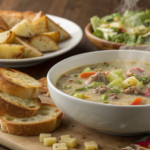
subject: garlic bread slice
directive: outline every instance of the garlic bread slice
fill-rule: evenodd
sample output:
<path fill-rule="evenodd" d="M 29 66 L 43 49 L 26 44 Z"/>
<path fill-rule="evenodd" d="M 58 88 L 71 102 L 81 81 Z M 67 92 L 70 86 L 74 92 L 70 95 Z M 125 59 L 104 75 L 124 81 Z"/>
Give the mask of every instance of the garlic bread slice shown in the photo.
<path fill-rule="evenodd" d="M 38 35 L 33 37 L 29 40 L 29 41 L 32 46 L 36 48 L 42 52 L 47 52 L 59 50 L 59 48 L 56 42 L 49 37 L 50 36 L 42 35 Z"/>
<path fill-rule="evenodd" d="M 9 44 L 0 44 L 0 59 L 18 59 L 22 58 L 25 47 L 21 45 Z"/>

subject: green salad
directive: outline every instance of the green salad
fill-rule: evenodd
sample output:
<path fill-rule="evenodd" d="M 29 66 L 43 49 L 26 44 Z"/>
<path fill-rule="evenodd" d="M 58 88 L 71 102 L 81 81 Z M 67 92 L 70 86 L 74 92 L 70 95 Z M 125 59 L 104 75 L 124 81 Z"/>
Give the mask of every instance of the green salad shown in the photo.
<path fill-rule="evenodd" d="M 105 16 L 102 18 L 97 17 L 99 16 L 95 16 L 91 18 L 91 22 L 93 29 L 93 35 L 94 35 L 105 40 L 106 40 L 118 43 L 123 43 L 129 45 L 136 45 L 143 44 L 145 45 L 150 44 L 150 11 L 149 9 L 145 11 L 128 11 L 130 10 L 125 11 L 123 15 L 122 15 L 119 13 L 114 13 L 110 15 Z"/>

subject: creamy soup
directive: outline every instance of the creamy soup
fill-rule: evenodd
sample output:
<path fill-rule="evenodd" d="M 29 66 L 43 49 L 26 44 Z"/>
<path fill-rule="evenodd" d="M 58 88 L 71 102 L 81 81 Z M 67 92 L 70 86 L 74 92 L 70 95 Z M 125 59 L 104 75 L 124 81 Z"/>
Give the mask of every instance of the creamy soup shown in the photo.
<path fill-rule="evenodd" d="M 104 63 L 93 64 L 91 65 L 85 66 L 71 70 L 62 75 L 58 80 L 56 84 L 56 87 L 63 92 L 70 95 L 83 100 L 101 103 L 119 105 L 143 105 L 150 104 L 150 66 L 149 64 L 145 64 L 134 62 L 126 63 L 128 62 L 112 62 L 108 63 L 104 62 Z"/>

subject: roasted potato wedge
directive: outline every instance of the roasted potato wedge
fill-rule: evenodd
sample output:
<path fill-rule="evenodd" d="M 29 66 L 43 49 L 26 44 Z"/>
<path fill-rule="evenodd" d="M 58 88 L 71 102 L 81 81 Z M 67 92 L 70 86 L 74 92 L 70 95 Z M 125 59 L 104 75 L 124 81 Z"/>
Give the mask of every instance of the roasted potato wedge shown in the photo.
<path fill-rule="evenodd" d="M 47 18 L 48 17 L 44 16 L 40 18 L 31 23 L 34 28 L 36 31 L 36 33 L 48 32 L 49 31 L 48 27 Z"/>
<path fill-rule="evenodd" d="M 46 52 L 59 50 L 59 48 L 56 42 L 52 40 L 49 36 L 43 35 L 38 35 L 33 37 L 29 40 L 29 41 L 32 46 L 36 48 L 42 52 Z"/>
<path fill-rule="evenodd" d="M 25 47 L 20 45 L 10 44 L 0 44 L 0 59 L 20 59 L 23 55 L 23 54 Z"/>
<path fill-rule="evenodd" d="M 60 34 L 59 31 L 55 31 L 51 32 L 45 32 L 38 35 L 44 35 L 48 36 L 56 42 L 58 42 L 60 38 Z"/>
<path fill-rule="evenodd" d="M 10 31 L 6 31 L 1 33 L 0 34 L 0 44 L 8 43 L 12 41 L 13 40 L 15 35 L 14 32 Z"/>
<path fill-rule="evenodd" d="M 37 57 L 43 56 L 43 52 L 42 54 L 38 49 L 34 48 L 31 44 L 24 39 L 17 37 L 15 37 L 13 41 L 13 43 L 18 44 L 25 46 L 24 52 L 22 57 L 24 58 L 28 58 Z"/>
<path fill-rule="evenodd" d="M 15 35 L 22 37 L 29 38 L 33 37 L 34 35 L 35 37 L 35 30 L 31 24 L 26 20 L 25 19 L 23 20 L 19 23 L 14 26 L 11 30 L 12 31 L 16 34 Z"/>

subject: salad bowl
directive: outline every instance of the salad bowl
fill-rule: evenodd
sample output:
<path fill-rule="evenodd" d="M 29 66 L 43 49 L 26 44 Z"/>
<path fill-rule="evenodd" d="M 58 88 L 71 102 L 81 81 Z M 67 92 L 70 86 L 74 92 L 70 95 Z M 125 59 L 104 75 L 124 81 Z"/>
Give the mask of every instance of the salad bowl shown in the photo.
<path fill-rule="evenodd" d="M 49 71 L 47 75 L 48 87 L 51 97 L 57 107 L 61 109 L 63 113 L 72 119 L 86 126 L 97 130 L 103 132 L 111 134 L 120 135 L 134 135 L 145 134 L 150 132 L 150 120 L 149 116 L 150 112 L 150 105 L 116 105 L 100 103 L 93 102 L 80 99 L 67 94 L 63 92 L 56 88 L 56 84 L 61 75 L 73 69 L 83 66 L 104 62 L 123 61 L 128 62 L 132 61 L 146 63 L 150 64 L 150 53 L 148 52 L 128 50 L 129 51 L 123 50 L 109 50 L 107 51 L 101 51 L 91 52 L 74 56 L 66 59 L 58 63 L 52 67 Z"/>

